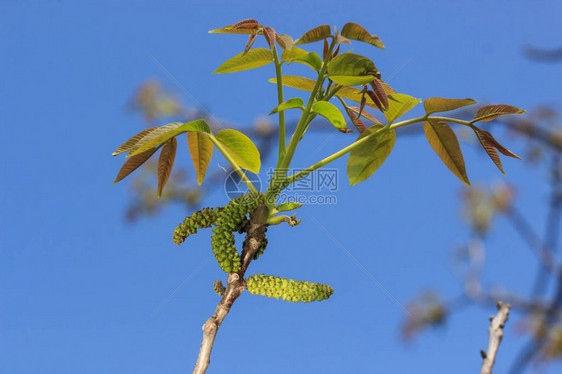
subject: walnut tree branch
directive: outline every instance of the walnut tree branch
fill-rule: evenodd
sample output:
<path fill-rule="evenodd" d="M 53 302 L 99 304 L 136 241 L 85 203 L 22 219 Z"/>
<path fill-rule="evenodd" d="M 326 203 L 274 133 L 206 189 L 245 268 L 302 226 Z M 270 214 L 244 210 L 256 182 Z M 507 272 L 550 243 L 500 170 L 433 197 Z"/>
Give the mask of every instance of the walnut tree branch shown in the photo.
<path fill-rule="evenodd" d="M 212 348 L 219 328 L 235 301 L 241 294 L 245 288 L 244 281 L 244 275 L 255 253 L 260 247 L 261 243 L 265 239 L 266 223 L 269 212 L 266 205 L 260 205 L 255 209 L 250 218 L 250 223 L 245 227 L 246 235 L 241 256 L 242 264 L 241 269 L 237 272 L 228 274 L 226 289 L 218 305 L 214 314 L 207 320 L 203 326 L 203 337 L 199 355 L 194 369 L 192 374 L 201 374 L 205 373 L 210 363 L 210 357 Z"/>
<path fill-rule="evenodd" d="M 509 316 L 510 306 L 509 304 L 505 304 L 500 301 L 497 304 L 498 312 L 496 316 L 492 316 L 489 328 L 489 342 L 487 351 L 481 351 L 483 359 L 481 374 L 491 374 L 499 346 L 503 337 L 503 328 Z"/>

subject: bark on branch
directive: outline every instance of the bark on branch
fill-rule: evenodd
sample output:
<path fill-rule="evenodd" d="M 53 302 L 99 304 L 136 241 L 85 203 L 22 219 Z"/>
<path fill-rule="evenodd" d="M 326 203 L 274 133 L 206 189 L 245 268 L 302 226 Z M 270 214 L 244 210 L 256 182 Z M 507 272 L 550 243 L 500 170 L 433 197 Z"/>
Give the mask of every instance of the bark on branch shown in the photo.
<path fill-rule="evenodd" d="M 237 272 L 228 274 L 226 289 L 218 305 L 214 314 L 207 320 L 203 326 L 203 338 L 198 358 L 192 374 L 201 374 L 205 373 L 210 363 L 210 357 L 212 348 L 219 328 L 235 301 L 241 294 L 245 287 L 244 282 L 244 275 L 255 253 L 259 248 L 265 237 L 266 227 L 266 223 L 269 211 L 266 205 L 259 205 L 251 215 L 250 223 L 245 227 L 246 235 L 241 256 L 242 264 L 241 269 Z"/>
<path fill-rule="evenodd" d="M 481 374 L 491 374 L 492 370 L 501 341 L 503 337 L 503 328 L 508 319 L 511 306 L 509 304 L 505 304 L 500 301 L 497 304 L 498 311 L 496 316 L 492 316 L 489 328 L 489 342 L 487 351 L 481 351 L 483 359 Z"/>

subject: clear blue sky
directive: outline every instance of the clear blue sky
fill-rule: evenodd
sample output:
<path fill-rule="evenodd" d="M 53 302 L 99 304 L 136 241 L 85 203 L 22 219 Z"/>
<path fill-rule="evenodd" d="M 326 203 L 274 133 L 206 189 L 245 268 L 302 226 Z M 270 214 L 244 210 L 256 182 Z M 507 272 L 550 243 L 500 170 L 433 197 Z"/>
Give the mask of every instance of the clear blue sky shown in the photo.
<path fill-rule="evenodd" d="M 522 47 L 529 44 L 551 49 L 560 46 L 562 6 L 556 1 L 285 2 L 235 2 L 105 1 L 89 2 L 4 0 L 0 5 L 0 122 L 1 126 L 0 207 L 0 372 L 5 373 L 187 373 L 192 369 L 201 340 L 201 327 L 219 301 L 211 289 L 213 281 L 225 276 L 209 257 L 209 233 L 204 231 L 179 248 L 170 241 L 173 229 L 186 213 L 172 208 L 160 217 L 129 226 L 122 219 L 128 196 L 126 184 L 110 185 L 122 161 L 109 156 L 116 146 L 143 127 L 142 121 L 124 110 L 125 101 L 139 84 L 151 76 L 182 92 L 154 60 L 158 60 L 196 99 L 217 116 L 242 124 L 273 109 L 276 88 L 265 81 L 274 75 L 270 66 L 252 72 L 227 75 L 209 75 L 221 62 L 238 53 L 246 38 L 230 35 L 209 35 L 207 31 L 250 17 L 296 38 L 314 25 L 358 22 L 381 37 L 388 48 L 384 51 L 355 42 L 354 49 L 371 57 L 396 90 L 418 97 L 468 97 L 527 108 L 546 102 L 561 108 L 562 66 L 532 63 L 523 58 Z M 461 183 L 448 172 L 421 137 L 400 138 L 386 164 L 370 180 L 351 188 L 341 180 L 337 206 L 308 206 L 299 212 L 303 223 L 296 228 L 276 227 L 269 230 L 269 251 L 248 271 L 328 283 L 336 290 L 328 302 L 305 304 L 286 303 L 247 294 L 241 296 L 219 332 L 209 372 L 292 373 L 390 372 L 477 373 L 481 362 L 479 352 L 487 343 L 488 310 L 473 307 L 453 316 L 444 329 L 425 333 L 407 347 L 398 338 L 403 312 L 320 227 L 324 227 L 403 305 L 423 289 L 434 288 L 453 298 L 461 289 L 447 266 L 452 248 L 466 239 L 467 233 L 459 217 L 458 194 Z M 497 275 L 487 271 L 486 280 L 500 282 L 515 292 L 527 292 L 535 272 L 534 259 L 507 228 L 493 238 L 487 260 L 501 262 Z M 520 185 L 521 207 L 541 233 L 544 219 L 545 171 L 519 161 L 505 160 L 507 180 Z M 473 184 L 503 179 L 481 152 L 466 148 L 465 157 Z M 294 164 L 305 166 L 330 153 L 350 140 L 325 134 L 312 136 L 303 146 L 322 147 L 315 155 L 299 153 Z M 512 316 L 500 353 L 496 372 L 504 373 L 523 341 L 516 333 L 517 315 Z M 185 280 L 187 284 L 159 309 L 160 304 Z M 224 205 L 225 195 L 215 194 L 209 204 Z M 175 161 L 190 165 L 184 147 Z M 554 373 L 561 367 L 551 366 L 543 373 Z M 225 162 L 215 157 L 211 168 Z M 345 171 L 345 159 L 335 164 Z"/>

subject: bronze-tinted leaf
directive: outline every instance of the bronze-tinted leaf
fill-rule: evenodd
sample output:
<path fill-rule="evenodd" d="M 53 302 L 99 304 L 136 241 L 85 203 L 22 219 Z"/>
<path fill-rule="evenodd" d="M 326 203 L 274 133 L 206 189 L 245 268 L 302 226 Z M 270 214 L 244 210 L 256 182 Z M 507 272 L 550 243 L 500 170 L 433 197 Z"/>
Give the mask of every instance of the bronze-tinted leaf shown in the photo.
<path fill-rule="evenodd" d="M 283 85 L 301 90 L 308 91 L 312 91 L 315 85 L 315 81 L 311 79 L 303 77 L 297 76 L 288 75 L 284 75 L 282 78 Z M 276 78 L 272 78 L 267 81 L 274 83 L 278 83 Z M 347 88 L 346 86 L 342 88 Z"/>
<path fill-rule="evenodd" d="M 260 26 L 256 20 L 251 19 L 247 19 L 239 22 L 233 25 L 226 26 L 222 28 L 209 31 L 209 33 L 221 33 L 242 34 L 253 34 L 260 33 Z"/>
<path fill-rule="evenodd" d="M 385 48 L 384 44 L 377 35 L 372 35 L 365 29 L 361 26 L 357 24 L 353 23 L 348 23 L 344 25 L 341 31 L 341 35 L 347 38 L 354 40 L 365 42 L 380 48 Z"/>
<path fill-rule="evenodd" d="M 503 104 L 498 105 L 489 105 L 481 107 L 477 112 L 474 117 L 472 121 L 473 122 L 479 121 L 484 122 L 490 121 L 495 119 L 502 115 L 509 114 L 522 114 L 526 112 L 525 110 L 509 105 Z"/>
<path fill-rule="evenodd" d="M 519 156 L 510 151 L 504 147 L 488 132 L 474 126 L 472 127 L 476 134 L 480 141 L 481 137 L 486 138 L 486 141 L 495 148 L 501 153 L 506 156 L 514 158 L 521 159 Z"/>
<path fill-rule="evenodd" d="M 235 29 L 253 29 L 258 27 L 259 25 L 257 21 L 258 20 L 250 19 L 246 19 L 237 23 L 232 27 Z"/>
<path fill-rule="evenodd" d="M 469 105 L 475 104 L 477 102 L 474 100 L 469 98 L 463 99 L 450 99 L 434 97 L 424 100 L 424 107 L 427 114 L 431 114 L 437 112 L 443 112 L 453 110 Z"/>
<path fill-rule="evenodd" d="M 250 50 L 256 39 L 258 34 L 250 34 L 245 49 L 243 53 L 243 55 L 246 55 L 249 50 Z"/>
<path fill-rule="evenodd" d="M 273 28 L 269 27 L 265 27 L 263 30 L 264 36 L 271 50 L 273 50 L 275 47 L 275 43 L 277 35 L 275 30 Z"/>
<path fill-rule="evenodd" d="M 363 133 L 366 129 L 366 127 L 362 121 L 361 121 L 350 107 L 345 106 L 346 113 L 347 113 L 350 119 L 360 133 Z"/>
<path fill-rule="evenodd" d="M 278 44 L 283 48 L 281 49 L 290 49 L 294 46 L 294 42 L 292 38 L 288 35 L 283 34 L 281 35 L 277 35 L 276 39 Z"/>
<path fill-rule="evenodd" d="M 486 135 L 483 130 L 473 127 L 475 133 L 482 146 L 491 159 L 501 172 L 505 175 L 501 161 L 499 156 L 493 144 Z"/>
<path fill-rule="evenodd" d="M 466 173 L 464 159 L 456 135 L 447 123 L 443 121 L 430 121 L 432 120 L 424 122 L 424 132 L 429 143 L 433 149 L 450 171 L 454 174 L 463 182 L 470 187 L 470 183 Z"/>
<path fill-rule="evenodd" d="M 155 147 L 137 155 L 128 158 L 119 171 L 113 184 L 117 183 L 126 177 L 139 167 L 151 157 L 160 147 Z"/>
<path fill-rule="evenodd" d="M 196 171 L 198 185 L 201 185 L 204 180 L 208 166 L 212 157 L 214 146 L 212 142 L 206 134 L 198 132 L 189 132 L 187 135 L 188 148 Z"/>
<path fill-rule="evenodd" d="M 381 111 L 389 109 L 388 108 L 389 104 L 385 89 L 382 83 L 379 79 L 375 77 L 370 83 L 371 87 L 372 87 L 374 92 L 378 99 L 378 101 L 382 107 Z M 373 100 L 373 102 L 377 103 Z"/>
<path fill-rule="evenodd" d="M 329 25 L 322 25 L 308 31 L 299 38 L 299 39 L 295 41 L 295 45 L 315 42 L 326 38 L 331 36 L 331 30 Z"/>
<path fill-rule="evenodd" d="M 159 127 L 153 127 L 144 130 L 135 135 L 128 140 L 117 148 L 112 154 L 114 156 L 128 151 L 132 149 L 132 147 L 140 141 L 143 137 L 147 135 L 154 130 L 158 128 Z"/>
<path fill-rule="evenodd" d="M 323 60 L 326 60 L 329 49 L 329 45 L 327 39 L 324 39 L 323 52 Z"/>
<path fill-rule="evenodd" d="M 164 144 L 161 151 L 158 163 L 158 169 L 157 173 L 158 179 L 158 189 L 157 193 L 159 198 L 162 194 L 162 191 L 168 180 L 171 173 L 174 161 L 177 148 L 177 141 L 174 137 Z"/>
<path fill-rule="evenodd" d="M 361 114 L 361 116 L 376 124 L 381 125 L 382 125 L 376 118 L 369 113 L 365 111 L 364 110 Z M 359 113 L 360 109 L 359 107 L 354 106 L 350 106 L 349 109 L 356 113 Z"/>

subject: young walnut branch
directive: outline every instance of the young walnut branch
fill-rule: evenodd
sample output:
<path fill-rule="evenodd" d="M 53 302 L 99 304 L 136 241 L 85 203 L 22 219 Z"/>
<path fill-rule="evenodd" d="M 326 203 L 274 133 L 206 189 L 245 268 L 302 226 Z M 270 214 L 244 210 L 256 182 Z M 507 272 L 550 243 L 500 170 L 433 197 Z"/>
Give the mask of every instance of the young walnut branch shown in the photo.
<path fill-rule="evenodd" d="M 492 316 L 489 328 L 489 342 L 487 351 L 481 351 L 483 359 L 481 374 L 491 374 L 492 370 L 501 341 L 503 337 L 503 329 L 508 319 L 511 306 L 500 301 L 497 304 L 498 311 L 496 316 Z"/>
<path fill-rule="evenodd" d="M 242 261 L 242 265 L 239 271 L 228 274 L 226 289 L 213 315 L 207 320 L 203 326 L 203 337 L 199 355 L 193 373 L 200 374 L 205 373 L 210 363 L 210 357 L 215 338 L 219 328 L 225 318 L 229 312 L 233 304 L 245 288 L 244 281 L 244 276 L 246 271 L 256 252 L 265 238 L 266 226 L 269 210 L 266 205 L 260 205 L 254 211 L 251 216 L 250 223 L 245 227 L 246 234 L 241 257 Z"/>

